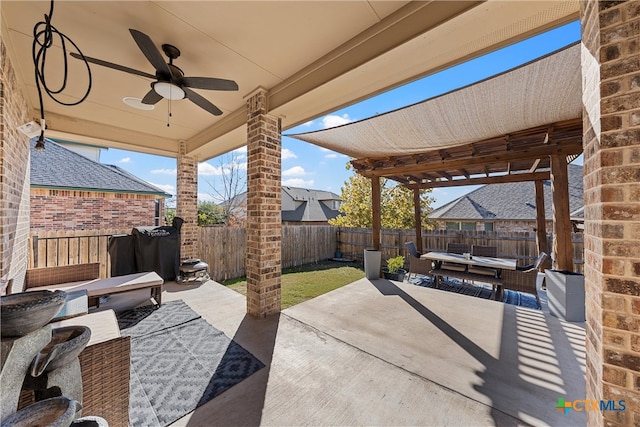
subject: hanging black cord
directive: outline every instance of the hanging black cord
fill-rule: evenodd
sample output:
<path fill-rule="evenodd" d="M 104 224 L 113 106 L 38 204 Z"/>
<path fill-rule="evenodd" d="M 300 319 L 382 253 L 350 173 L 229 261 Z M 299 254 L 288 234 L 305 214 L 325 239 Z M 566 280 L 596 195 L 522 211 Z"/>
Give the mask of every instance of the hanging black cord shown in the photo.
<path fill-rule="evenodd" d="M 34 38 L 32 48 L 32 57 L 34 65 L 36 85 L 38 92 L 41 117 L 41 133 L 36 148 L 44 149 L 44 141 L 45 119 L 43 96 L 42 90 L 52 99 L 59 104 L 67 106 L 74 106 L 79 104 L 87 98 L 90 92 L 92 85 L 92 79 L 89 64 L 76 44 L 64 34 L 58 31 L 51 23 L 53 15 L 54 4 L 54 0 L 51 0 L 49 14 L 44 14 L 44 20 L 35 24 L 33 32 Z M 74 102 L 65 102 L 59 99 L 54 96 L 63 92 L 67 86 L 68 76 L 68 59 L 67 55 L 66 42 L 69 42 L 83 58 L 87 70 L 88 78 L 88 83 L 86 91 L 82 98 Z M 63 78 L 58 89 L 51 89 L 46 82 L 45 71 L 47 50 L 53 46 L 53 42 L 56 35 L 58 36 L 61 42 L 64 68 Z"/>

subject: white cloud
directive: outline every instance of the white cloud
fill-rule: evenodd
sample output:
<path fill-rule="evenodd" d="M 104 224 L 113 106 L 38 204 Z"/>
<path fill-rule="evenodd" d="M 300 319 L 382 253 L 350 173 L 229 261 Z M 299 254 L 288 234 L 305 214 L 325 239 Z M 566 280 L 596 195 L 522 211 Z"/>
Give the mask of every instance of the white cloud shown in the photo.
<path fill-rule="evenodd" d="M 128 164 L 132 163 L 132 159 L 129 157 L 125 157 L 118 161 L 118 163 Z"/>
<path fill-rule="evenodd" d="M 282 171 L 282 176 L 302 176 L 306 175 L 306 173 L 303 167 L 299 166 L 295 166 L 286 170 Z"/>
<path fill-rule="evenodd" d="M 176 176 L 177 172 L 177 170 L 175 169 L 153 169 L 155 170 L 151 170 L 150 173 L 155 174 L 159 174 Z"/>
<path fill-rule="evenodd" d="M 332 154 L 328 154 L 323 157 L 327 158 L 336 158 L 339 156 L 335 153 L 330 153 Z"/>
<path fill-rule="evenodd" d="M 247 147 L 246 145 L 232 151 L 233 155 L 237 161 L 238 160 L 245 159 L 247 156 Z"/>
<path fill-rule="evenodd" d="M 223 174 L 223 171 L 221 167 L 215 167 L 210 164 L 206 162 L 203 162 L 198 164 L 198 173 L 199 175 L 208 176 L 219 176 Z"/>
<path fill-rule="evenodd" d="M 313 186 L 314 182 L 313 180 L 306 180 L 299 178 L 293 178 L 285 180 L 282 181 L 282 185 L 288 186 L 299 187 L 309 187 Z"/>
<path fill-rule="evenodd" d="M 284 159 L 297 158 L 296 154 L 292 151 L 286 148 L 282 150 L 282 154 L 281 154 L 283 161 Z"/>
<path fill-rule="evenodd" d="M 224 174 L 229 174 L 231 171 L 231 164 L 226 164 L 219 166 L 214 166 L 206 162 L 198 163 L 198 174 L 204 176 L 220 176 Z M 247 170 L 247 162 L 236 162 L 233 166 L 239 170 Z M 238 160 L 238 158 L 235 159 Z"/>
<path fill-rule="evenodd" d="M 174 195 L 176 194 L 176 190 L 174 186 L 170 184 L 160 184 L 149 182 L 152 185 L 156 187 L 169 194 Z"/>
<path fill-rule="evenodd" d="M 348 114 L 343 114 L 342 116 L 334 115 L 329 115 L 322 118 L 322 122 L 325 129 L 342 125 L 346 124 L 351 122 L 353 120 L 350 119 Z"/>

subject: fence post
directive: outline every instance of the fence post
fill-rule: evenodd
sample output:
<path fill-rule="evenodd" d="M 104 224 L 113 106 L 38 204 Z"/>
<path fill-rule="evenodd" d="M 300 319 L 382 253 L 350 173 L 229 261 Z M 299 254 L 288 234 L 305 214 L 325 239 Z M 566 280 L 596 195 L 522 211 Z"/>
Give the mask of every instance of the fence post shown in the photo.
<path fill-rule="evenodd" d="M 39 261 L 38 258 L 38 238 L 37 234 L 32 236 L 33 254 L 33 267 L 37 269 Z"/>

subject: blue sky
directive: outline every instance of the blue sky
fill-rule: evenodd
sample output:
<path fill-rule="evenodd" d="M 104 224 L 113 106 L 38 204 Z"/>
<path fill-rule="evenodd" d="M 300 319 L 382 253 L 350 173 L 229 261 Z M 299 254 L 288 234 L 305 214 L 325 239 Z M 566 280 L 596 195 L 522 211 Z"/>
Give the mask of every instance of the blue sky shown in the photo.
<path fill-rule="evenodd" d="M 580 22 L 573 22 L 540 35 L 430 76 L 337 111 L 286 131 L 290 134 L 312 131 L 360 120 L 413 104 L 473 83 L 515 67 L 561 48 L 580 39 Z M 332 191 L 340 195 L 342 186 L 354 172 L 345 170 L 349 160 L 346 156 L 285 136 L 282 140 L 282 184 L 286 185 Z M 176 183 L 176 159 L 149 155 L 115 149 L 102 150 L 101 163 L 116 165 L 174 195 Z M 227 154 L 199 164 L 199 199 L 203 201 L 215 200 L 216 192 L 212 187 L 222 188 L 221 174 L 232 155 Z M 433 191 L 434 207 L 438 207 L 478 187 L 476 186 L 437 189 Z M 241 169 L 246 166 L 246 148 L 234 151 L 233 156 Z"/>

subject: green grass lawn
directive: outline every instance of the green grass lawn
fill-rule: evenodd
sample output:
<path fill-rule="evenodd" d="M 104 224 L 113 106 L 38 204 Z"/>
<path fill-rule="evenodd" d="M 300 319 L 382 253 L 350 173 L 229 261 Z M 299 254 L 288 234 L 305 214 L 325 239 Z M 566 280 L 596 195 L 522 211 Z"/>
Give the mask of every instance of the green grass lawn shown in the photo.
<path fill-rule="evenodd" d="M 283 270 L 281 285 L 281 308 L 284 309 L 341 287 L 364 277 L 364 273 L 360 265 L 328 261 L 324 261 L 314 264 L 309 264 Z M 222 284 L 246 296 L 246 278 L 226 280 Z"/>

